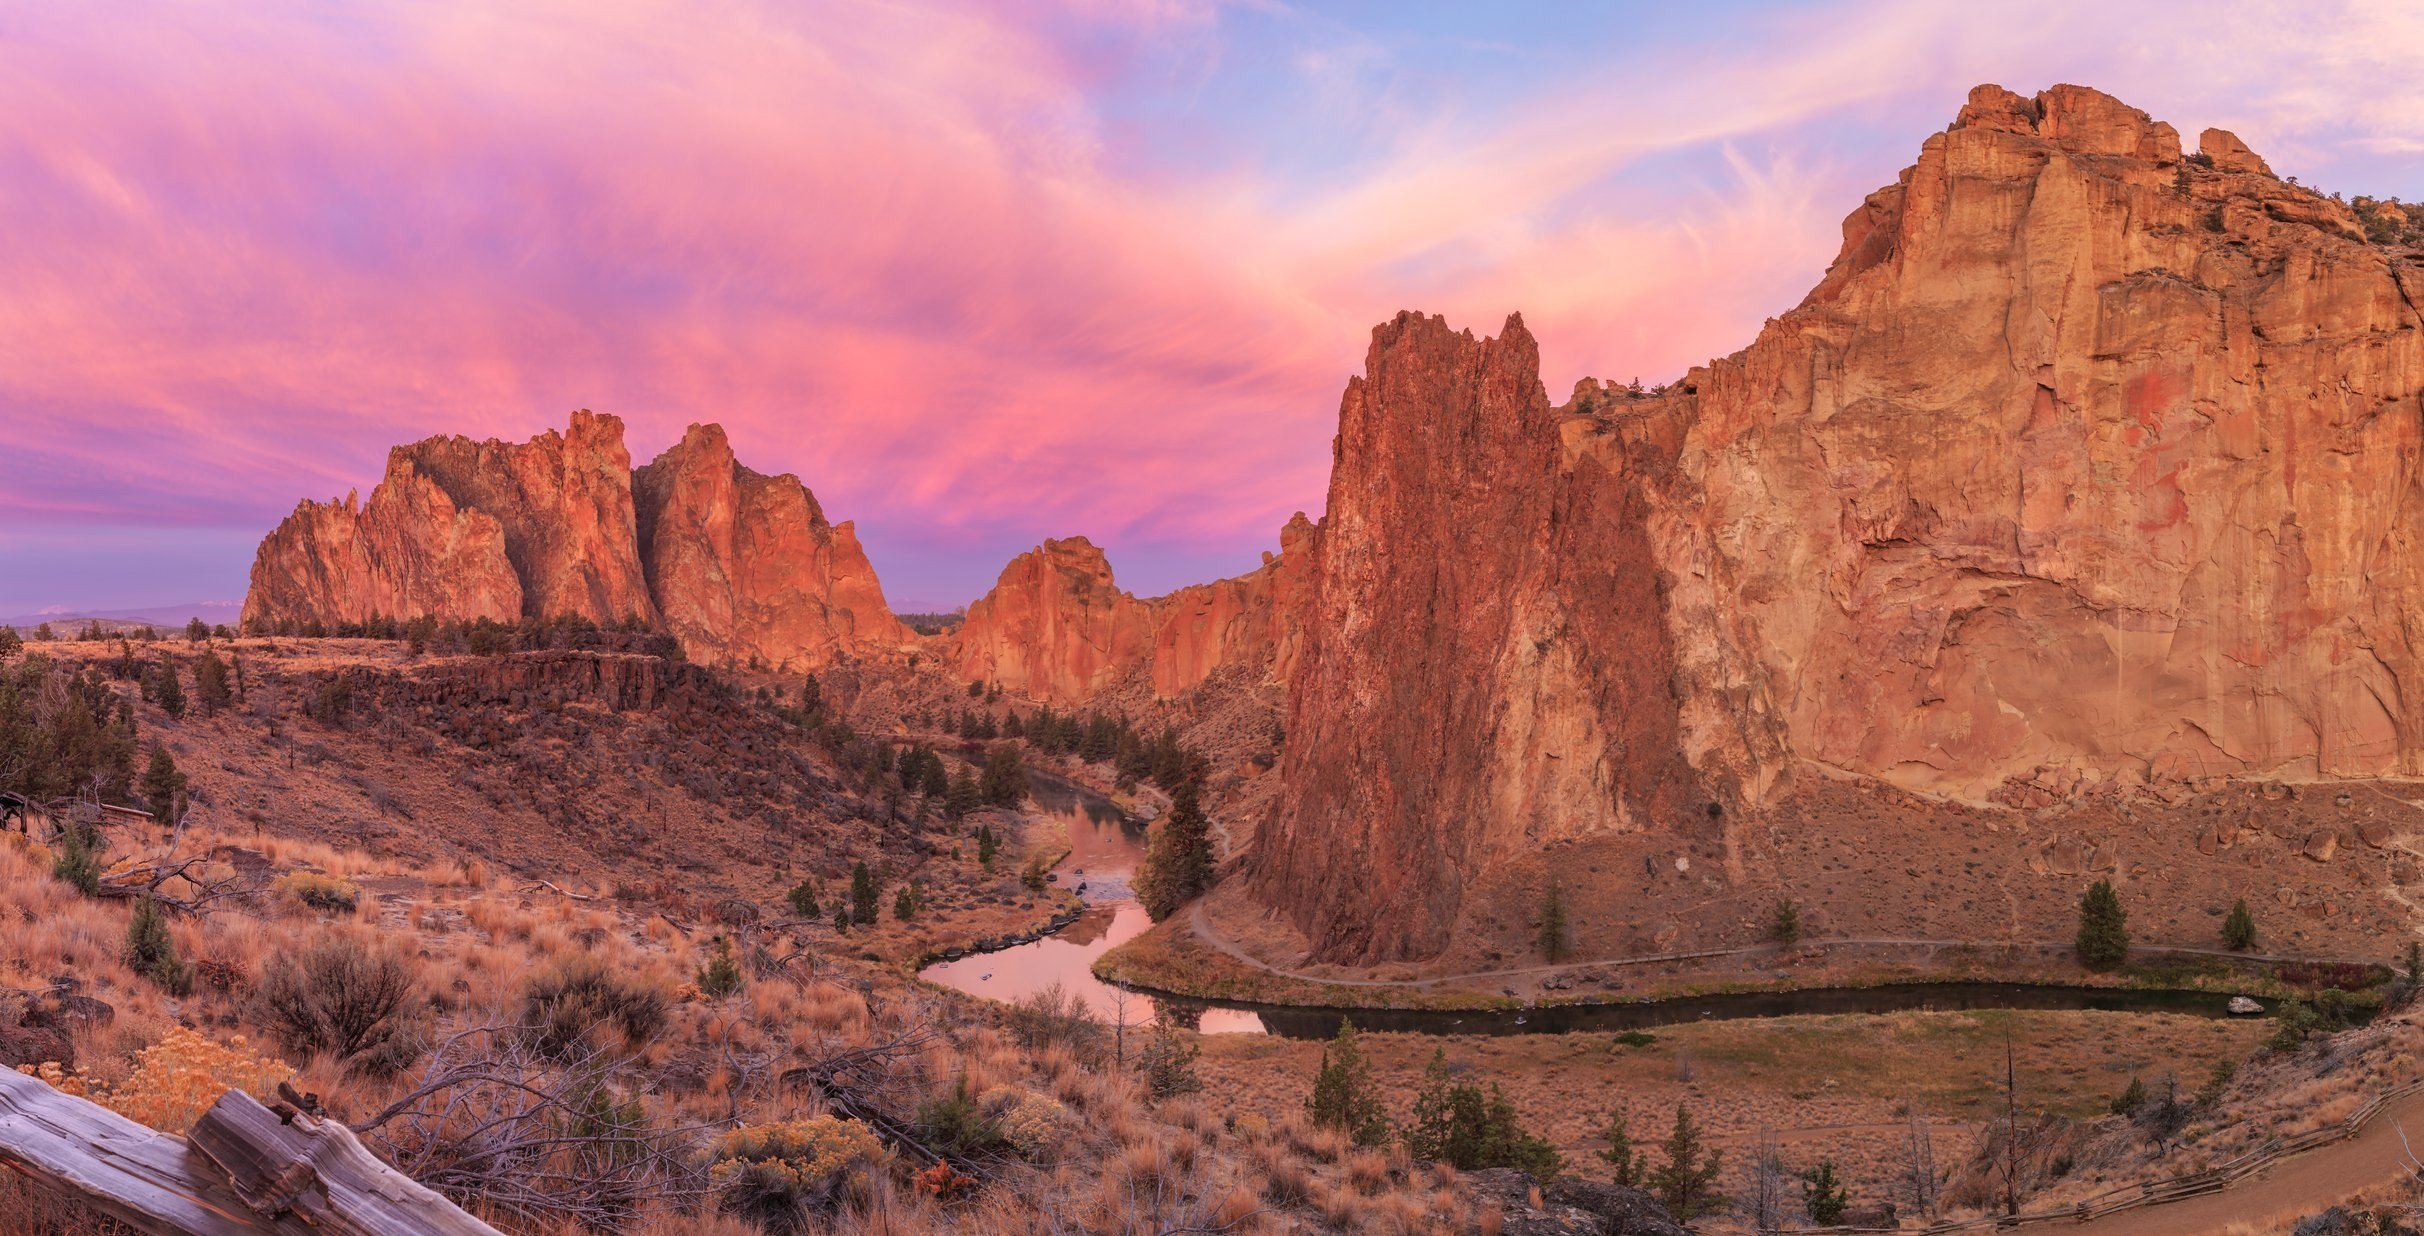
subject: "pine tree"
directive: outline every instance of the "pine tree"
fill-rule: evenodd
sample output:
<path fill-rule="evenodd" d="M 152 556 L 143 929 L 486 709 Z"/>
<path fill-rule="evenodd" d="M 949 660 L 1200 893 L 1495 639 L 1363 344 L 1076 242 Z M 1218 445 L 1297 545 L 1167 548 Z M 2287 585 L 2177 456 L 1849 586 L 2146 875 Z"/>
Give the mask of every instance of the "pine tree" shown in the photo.
<path fill-rule="evenodd" d="M 187 777 L 177 769 L 174 759 L 163 744 L 155 740 L 151 745 L 148 765 L 141 781 L 141 794 L 155 817 L 165 824 L 174 820 L 177 799 L 187 785 Z"/>
<path fill-rule="evenodd" d="M 951 788 L 949 774 L 940 757 L 930 749 L 923 753 L 920 776 L 921 791 L 929 800 L 940 801 L 947 797 Z"/>
<path fill-rule="evenodd" d="M 173 661 L 164 659 L 157 666 L 155 691 L 158 703 L 163 712 L 172 719 L 182 717 L 187 705 L 181 682 L 181 677 Z"/>
<path fill-rule="evenodd" d="M 787 898 L 796 916 L 807 919 L 821 918 L 822 911 L 813 881 L 804 879 L 788 891 Z"/>
<path fill-rule="evenodd" d="M 697 985 L 701 993 L 711 999 L 718 999 L 737 994 L 743 986 L 743 977 L 730 942 L 726 937 L 719 935 L 714 938 L 713 949 L 709 962 L 698 972 Z"/>
<path fill-rule="evenodd" d="M 1343 1019 L 1336 1035 L 1325 1047 L 1307 1105 L 1308 1116 L 1317 1127 L 1334 1128 L 1346 1133 L 1356 1145 L 1375 1146 L 1388 1140 L 1389 1128 L 1385 1111 L 1371 1079 L 1369 1066 L 1358 1045 L 1351 1018 Z"/>
<path fill-rule="evenodd" d="M 895 918 L 901 921 L 908 921 L 914 918 L 919 907 L 919 900 L 914 884 L 902 886 L 898 891 L 894 904 Z"/>
<path fill-rule="evenodd" d="M 191 972 L 178 955 L 168 929 L 166 916 L 155 899 L 147 896 L 138 900 L 129 922 L 124 959 L 130 969 L 149 977 L 172 995 L 184 996 L 191 990 Z"/>
<path fill-rule="evenodd" d="M 824 711 L 820 684 L 814 673 L 805 675 L 799 698 L 799 706 L 803 717 L 812 719 L 818 717 Z"/>
<path fill-rule="evenodd" d="M 1664 1146 L 1668 1163 L 1651 1171 L 1648 1184 L 1676 1221 L 1683 1224 L 1724 1204 L 1714 1187 L 1721 1168 L 1721 1152 L 1705 1144 L 1704 1135 L 1681 1103 L 1677 1104 L 1675 1125 Z"/>
<path fill-rule="evenodd" d="M 1454 1080 L 1442 1049 L 1436 1049 L 1414 1103 L 1414 1118 L 1402 1137 L 1411 1156 L 1449 1164 L 1464 1172 L 1512 1166 L 1544 1180 L 1554 1176 L 1561 1166 L 1561 1156 L 1544 1140 L 1522 1130 L 1512 1105 L 1495 1084 L 1485 1093 L 1478 1085 Z"/>
<path fill-rule="evenodd" d="M 1156 1018 L 1153 1029 L 1139 1057 L 1139 1067 L 1144 1076 L 1147 1092 L 1155 1101 L 1200 1091 L 1204 1088 L 1195 1066 L 1200 1050 L 1192 1035 L 1185 1033 L 1167 1017 Z"/>
<path fill-rule="evenodd" d="M 1611 1166 L 1613 1183 L 1631 1188 L 1643 1188 L 1650 1171 L 1647 1155 L 1633 1146 L 1623 1110 L 1619 1108 L 1612 1112 L 1600 1136 L 1610 1144 L 1597 1154 Z"/>
<path fill-rule="evenodd" d="M 978 860 L 983 867 L 990 871 L 998 850 L 998 843 L 994 834 L 989 825 L 979 825 L 977 832 Z"/>
<path fill-rule="evenodd" d="M 54 642 L 57 638 L 53 629 L 47 621 L 37 625 L 33 637 L 36 642 Z"/>
<path fill-rule="evenodd" d="M 213 650 L 204 653 L 195 666 L 195 700 L 206 717 L 214 716 L 227 707 L 231 701 L 227 663 Z"/>
<path fill-rule="evenodd" d="M 980 807 L 983 801 L 976 779 L 964 766 L 951 778 L 945 798 L 945 814 L 956 819 Z"/>
<path fill-rule="evenodd" d="M 2246 951 L 2254 946 L 2257 936 L 2255 923 L 2246 901 L 2242 898 L 2235 901 L 2222 927 L 2222 937 L 2227 947 L 2235 951 Z"/>
<path fill-rule="evenodd" d="M 2128 956 L 2130 941 L 2125 927 L 2126 914 L 2109 880 L 2098 880 L 2083 896 L 2075 945 L 2078 960 L 2089 969 L 2108 970 L 2119 966 Z"/>
<path fill-rule="evenodd" d="M 1560 882 L 1552 878 L 1545 898 L 1537 938 L 1537 945 L 1542 958 L 1550 963 L 1561 962 L 1570 952 L 1570 935 Z"/>
<path fill-rule="evenodd" d="M 1206 892 L 1213 882 L 1214 862 L 1208 820 L 1201 809 L 1196 788 L 1192 782 L 1181 784 L 1174 794 L 1171 812 L 1156 826 L 1134 886 L 1139 901 L 1156 922 L 1167 918 L 1181 906 Z"/>
<path fill-rule="evenodd" d="M 1849 1207 L 1848 1194 L 1840 1182 L 1832 1159 L 1823 1159 L 1803 1175 L 1803 1189 L 1805 1210 L 1813 1222 L 1821 1226 L 1834 1226 L 1840 1223 Z"/>
<path fill-rule="evenodd" d="M 1008 742 L 997 743 L 989 752 L 978 788 L 979 796 L 985 804 L 1003 807 L 1013 807 L 1026 797 L 1028 790 L 1026 770 L 1016 745 Z"/>
<path fill-rule="evenodd" d="M 851 897 L 852 905 L 852 918 L 858 925 L 870 925 L 876 922 L 879 890 L 878 881 L 864 860 L 856 863 L 853 868 Z"/>

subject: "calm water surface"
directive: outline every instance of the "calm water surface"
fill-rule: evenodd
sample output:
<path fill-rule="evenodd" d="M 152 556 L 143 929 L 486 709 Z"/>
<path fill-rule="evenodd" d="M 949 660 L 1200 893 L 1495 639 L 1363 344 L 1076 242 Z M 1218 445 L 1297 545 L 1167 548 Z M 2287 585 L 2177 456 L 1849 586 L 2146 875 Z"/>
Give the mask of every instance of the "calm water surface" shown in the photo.
<path fill-rule="evenodd" d="M 1247 1005 L 1187 1000 L 1124 991 L 1093 976 L 1094 960 L 1152 925 L 1129 887 L 1147 842 L 1145 826 L 1127 820 L 1107 799 L 1073 784 L 1039 775 L 1033 785 L 1036 808 L 1066 823 L 1072 851 L 1055 870 L 1063 887 L 1080 889 L 1087 908 L 1076 922 L 1051 936 L 1007 949 L 934 964 L 921 972 L 925 978 L 978 996 L 1013 1001 L 1057 983 L 1083 998 L 1108 1023 L 1124 1016 L 1131 1026 L 1173 1016 L 1207 1033 L 1269 1033 L 1295 1038 L 1329 1038 L 1349 1015 L 1360 1029 L 1443 1034 L 1503 1034 L 1642 1029 L 1705 1020 L 1824 1014 L 1868 1014 L 1912 1010 L 2042 1009 L 2178 1013 L 2226 1017 L 2226 995 L 1989 983 L 1931 983 L 1730 995 L 1630 1003 L 1546 1006 L 1534 1009 L 1467 1013 Z"/>

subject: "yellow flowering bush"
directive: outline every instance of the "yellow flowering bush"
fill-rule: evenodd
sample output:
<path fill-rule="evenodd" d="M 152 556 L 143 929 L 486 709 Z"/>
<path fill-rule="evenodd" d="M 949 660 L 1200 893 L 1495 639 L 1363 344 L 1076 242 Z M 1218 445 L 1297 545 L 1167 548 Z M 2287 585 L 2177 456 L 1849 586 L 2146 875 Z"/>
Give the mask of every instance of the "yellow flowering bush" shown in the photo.
<path fill-rule="evenodd" d="M 1016 1086 L 995 1086 L 981 1095 L 980 1102 L 1004 1141 L 1010 1143 L 1024 1158 L 1040 1158 L 1061 1142 L 1068 1126 L 1070 1113 L 1064 1105 L 1050 1096 Z"/>
<path fill-rule="evenodd" d="M 1248 1113 L 1237 1117 L 1234 1123 L 1234 1132 L 1242 1139 L 1257 1140 L 1270 1136 L 1272 1129 L 1270 1121 L 1259 1113 Z"/>
<path fill-rule="evenodd" d="M 829 1210 L 856 1168 L 881 1162 L 886 1154 L 876 1135 L 862 1123 L 821 1116 L 733 1130 L 719 1138 L 709 1155 L 709 1175 L 723 1207 L 777 1233 L 801 1230 L 807 1216 Z"/>
<path fill-rule="evenodd" d="M 359 902 L 359 890 L 349 882 L 314 872 L 295 871 L 280 879 L 279 887 L 306 905 L 324 911 L 353 911 Z"/>
<path fill-rule="evenodd" d="M 238 1035 L 223 1045 L 188 1027 L 176 1027 L 158 1043 L 139 1052 L 135 1071 L 114 1087 L 92 1078 L 82 1067 L 70 1072 L 54 1061 L 19 1068 L 65 1093 L 86 1098 L 137 1122 L 162 1131 L 183 1134 L 227 1090 L 238 1089 L 266 1098 L 279 1082 L 292 1078 L 294 1070 L 280 1059 L 250 1055 L 245 1037 Z"/>

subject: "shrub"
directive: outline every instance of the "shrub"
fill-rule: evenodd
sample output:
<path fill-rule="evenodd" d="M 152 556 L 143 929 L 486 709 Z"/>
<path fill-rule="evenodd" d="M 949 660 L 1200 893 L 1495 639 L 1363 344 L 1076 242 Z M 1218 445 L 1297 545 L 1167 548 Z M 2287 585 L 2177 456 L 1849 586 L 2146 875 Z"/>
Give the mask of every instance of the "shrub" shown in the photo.
<path fill-rule="evenodd" d="M 916 1122 L 923 1139 L 939 1151 L 964 1158 L 991 1152 L 1010 1144 L 996 1121 L 976 1099 L 963 1073 L 949 1090 L 926 1101 L 919 1109 Z"/>
<path fill-rule="evenodd" d="M 316 872 L 295 871 L 280 879 L 278 886 L 303 904 L 316 910 L 350 914 L 359 904 L 359 890 L 348 882 Z"/>
<path fill-rule="evenodd" d="M 1821 1226 L 1833 1226 L 1841 1223 L 1849 1206 L 1848 1195 L 1839 1180 L 1832 1159 L 1822 1159 L 1817 1165 L 1803 1174 L 1804 1207 L 1812 1221 Z"/>
<path fill-rule="evenodd" d="M 178 955 L 168 929 L 166 917 L 156 900 L 147 896 L 138 901 L 129 922 L 124 959 L 129 968 L 149 977 L 172 995 L 182 996 L 191 992 L 193 973 Z"/>
<path fill-rule="evenodd" d="M 1768 934 L 1777 944 L 1792 945 L 1799 940 L 1802 932 L 1797 903 L 1787 896 L 1779 899 L 1773 911 Z"/>
<path fill-rule="evenodd" d="M 832 1212 L 853 1177 L 886 1158 L 879 1139 L 863 1124 L 820 1115 L 807 1119 L 738 1129 L 722 1135 L 708 1154 L 709 1179 L 720 1208 L 768 1231 L 786 1235 L 807 1231 L 812 1220 Z"/>
<path fill-rule="evenodd" d="M 1006 1014 L 1010 1036 L 1029 1053 L 1039 1053 L 1056 1046 L 1066 1046 L 1085 1059 L 1099 1059 L 1107 1050 L 1108 1031 L 1083 1000 L 1057 981 L 1027 997 L 1012 1002 Z"/>
<path fill-rule="evenodd" d="M 1047 1095 L 1018 1087 L 1000 1086 L 986 1091 L 978 1098 L 1001 1139 L 1027 1159 L 1045 1158 L 1060 1146 L 1072 1123 L 1072 1114 L 1063 1104 Z"/>
<path fill-rule="evenodd" d="M 744 979 L 729 940 L 721 935 L 714 938 L 710 960 L 698 973 L 697 984 L 701 993 L 711 999 L 721 999 L 737 994 L 742 988 Z"/>
<path fill-rule="evenodd" d="M 286 1048 L 297 1055 L 324 1054 L 341 1061 L 383 1046 L 402 1032 L 397 1018 L 414 993 L 415 985 L 409 962 L 399 954 L 384 950 L 374 951 L 347 935 L 317 942 L 297 957 L 279 956 L 268 963 L 253 997 L 254 1019 L 272 1028 Z"/>
<path fill-rule="evenodd" d="M 2244 951 L 2253 947 L 2257 938 L 2256 927 L 2246 900 L 2241 899 L 2236 900 L 2222 926 L 2222 938 L 2227 947 L 2235 951 Z"/>
<path fill-rule="evenodd" d="M 814 919 L 822 916 L 822 911 L 814 885 L 810 880 L 804 879 L 788 891 L 787 898 L 795 915 L 803 918 Z"/>
<path fill-rule="evenodd" d="M 97 894 L 102 867 L 97 835 L 80 822 L 70 821 L 58 839 L 53 869 L 54 876 L 89 897 Z"/>
<path fill-rule="evenodd" d="M 635 1045 L 653 1038 L 664 1029 L 669 1013 L 669 998 L 660 988 L 592 958 L 579 958 L 560 964 L 532 978 L 524 988 L 522 1020 L 539 1052 L 558 1060 L 575 1054 L 585 1045 L 593 1043 L 596 1031 L 609 1027 L 620 1033 L 625 1043 Z"/>
<path fill-rule="evenodd" d="M 172 1027 L 159 1042 L 136 1053 L 137 1068 L 115 1087 L 96 1081 L 81 1070 L 69 1071 L 54 1063 L 45 1063 L 33 1074 L 65 1093 L 87 1098 L 137 1122 L 165 1132 L 183 1134 L 223 1093 L 237 1088 L 264 1099 L 269 1098 L 277 1084 L 292 1077 L 295 1071 L 282 1060 L 251 1055 L 245 1037 L 236 1035 L 225 1046 L 186 1026 Z"/>
<path fill-rule="evenodd" d="M 2217 1062 L 2206 1080 L 2196 1094 L 2195 1101 L 2198 1105 L 2211 1108 L 2218 1102 L 2236 1076 L 2237 1066 L 2234 1061 L 2226 1058 Z"/>
<path fill-rule="evenodd" d="M 2144 1106 L 2148 1099 L 2148 1089 L 2141 1078 L 2133 1076 L 2124 1090 L 2114 1097 L 2110 1104 L 2110 1111 L 2116 1115 L 2130 1115 Z"/>

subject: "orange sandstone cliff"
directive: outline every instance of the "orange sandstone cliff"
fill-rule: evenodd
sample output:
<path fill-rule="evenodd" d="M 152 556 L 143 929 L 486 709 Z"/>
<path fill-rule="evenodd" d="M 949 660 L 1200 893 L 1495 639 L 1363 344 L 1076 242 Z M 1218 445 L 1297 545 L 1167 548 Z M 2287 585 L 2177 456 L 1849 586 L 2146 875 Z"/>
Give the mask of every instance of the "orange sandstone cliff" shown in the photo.
<path fill-rule="evenodd" d="M 1281 532 L 1282 552 L 1243 576 L 1183 588 L 1160 598 L 1136 598 L 1118 588 L 1106 555 L 1084 537 L 1050 541 L 1011 560 L 990 592 L 969 607 L 965 622 L 951 635 L 946 658 L 958 674 L 1054 703 L 1080 703 L 1137 674 L 1148 675 L 1159 699 L 1184 694 L 1227 665 L 1263 665 L 1280 682 L 1292 671 L 1300 634 L 1306 539 L 1313 527 L 1300 512 Z"/>
<path fill-rule="evenodd" d="M 304 503 L 261 543 L 243 618 L 251 628 L 359 623 L 375 618 L 514 621 L 527 617 L 577 616 L 605 624 L 630 620 L 667 629 L 693 661 L 803 669 L 828 663 L 840 654 L 902 647 L 916 640 L 887 609 L 876 576 L 848 524 L 832 525 L 796 477 L 765 477 L 739 466 L 720 427 L 695 425 L 680 443 L 634 474 L 618 418 L 580 411 L 564 434 L 550 432 L 521 444 L 439 437 L 392 450 L 386 476 L 367 499 Z"/>
<path fill-rule="evenodd" d="M 1410 314 L 1382 326 L 1343 403 L 1328 515 L 1314 541 L 1304 647 L 1291 684 L 1282 792 L 1252 861 L 1252 887 L 1296 921 L 1325 960 L 1372 961 L 1438 952 L 1482 873 L 1593 830 L 1731 833 L 1815 770 L 1957 797 L 2025 802 L 2097 789 L 2158 791 L 2234 777 L 2360 777 L 2424 772 L 2417 703 L 2424 635 L 2424 254 L 2371 243 L 2350 207 L 2279 180 L 2235 137 L 2209 130 L 2188 158 L 2174 130 L 2100 93 L 2066 85 L 2029 98 L 1989 86 L 1845 221 L 1843 249 L 1813 292 L 1745 348 L 1648 395 L 1587 382 L 1560 408 L 1539 387 L 1535 344 L 1516 318 L 1492 341 Z"/>

